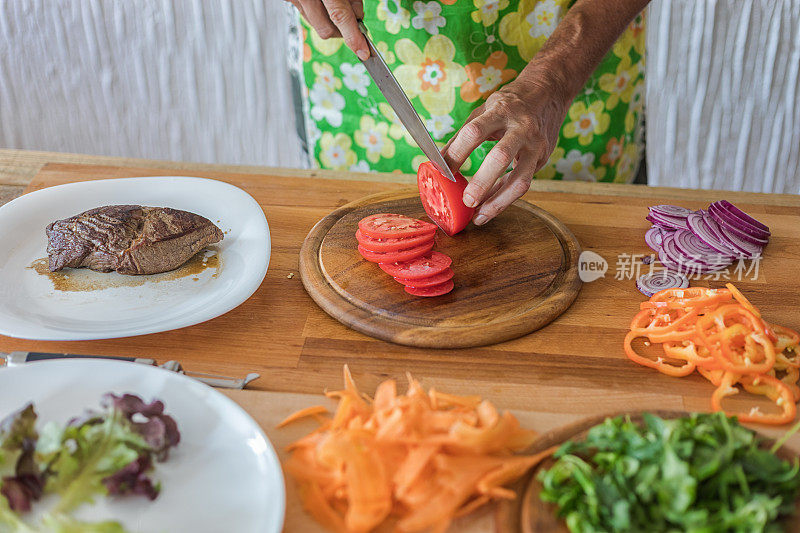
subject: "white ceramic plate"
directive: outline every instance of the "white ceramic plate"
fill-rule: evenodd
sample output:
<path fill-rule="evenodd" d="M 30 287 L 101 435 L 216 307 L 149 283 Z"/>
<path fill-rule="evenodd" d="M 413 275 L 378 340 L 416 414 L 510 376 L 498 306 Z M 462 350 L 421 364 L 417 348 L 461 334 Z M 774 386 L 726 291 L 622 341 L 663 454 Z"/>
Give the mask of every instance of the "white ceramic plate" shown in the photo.
<path fill-rule="evenodd" d="M 101 498 L 94 504 L 80 508 L 76 516 L 84 520 L 117 520 L 130 531 L 141 533 L 190 531 L 194 533 L 218 533 L 222 531 L 241 533 L 278 533 L 282 528 L 285 506 L 284 482 L 279 462 L 272 446 L 256 422 L 234 402 L 211 388 L 184 376 L 157 368 L 132 363 L 89 360 L 61 360 L 31 363 L 13 368 L 0 368 L 0 419 L 32 401 L 39 415 L 39 428 L 48 421 L 65 422 L 89 408 L 98 408 L 101 396 L 107 392 L 136 394 L 148 401 L 157 398 L 165 403 L 167 413 L 174 417 L 181 433 L 181 443 L 171 451 L 167 462 L 157 464 L 153 477 L 162 482 L 162 490 L 157 499 L 151 502 L 141 497 Z M 34 506 L 35 512 L 49 503 L 45 500 Z"/>
<path fill-rule="evenodd" d="M 217 180 L 186 177 L 148 177 L 90 181 L 51 187 L 22 196 L 0 208 L 0 334 L 21 338 L 41 340 L 87 340 L 133 336 L 186 327 L 217 317 L 240 305 L 256 291 L 266 274 L 271 250 L 269 228 L 262 209 L 254 199 L 241 189 Z M 124 276 L 114 273 L 97 273 L 86 269 L 68 270 L 69 274 L 95 290 L 58 291 L 51 279 L 29 268 L 33 262 L 47 256 L 45 228 L 50 222 L 72 216 L 95 207 L 114 204 L 138 204 L 156 207 L 170 207 L 200 214 L 215 223 L 225 234 L 223 241 L 213 246 L 218 252 L 221 265 L 218 271 L 206 270 L 198 274 L 173 279 L 167 274 L 152 276 Z"/>

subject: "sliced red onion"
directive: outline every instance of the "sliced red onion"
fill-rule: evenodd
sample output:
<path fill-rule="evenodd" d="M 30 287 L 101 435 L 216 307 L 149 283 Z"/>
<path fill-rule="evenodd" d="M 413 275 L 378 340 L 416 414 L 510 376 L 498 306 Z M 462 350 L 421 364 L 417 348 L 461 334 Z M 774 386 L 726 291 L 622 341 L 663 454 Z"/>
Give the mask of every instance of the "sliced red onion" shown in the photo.
<path fill-rule="evenodd" d="M 663 235 L 662 230 L 654 226 L 648 230 L 645 234 L 645 240 L 648 246 L 653 250 L 657 252 L 661 248 L 663 241 Z"/>
<path fill-rule="evenodd" d="M 677 268 L 664 265 L 668 268 L 680 272 L 695 273 L 700 274 L 708 272 L 712 272 L 728 266 L 731 262 L 723 263 L 713 263 L 689 256 L 681 251 L 676 244 L 674 234 L 664 238 L 663 251 L 666 257 L 673 265 L 677 265 Z"/>
<path fill-rule="evenodd" d="M 679 264 L 671 259 L 663 248 L 658 252 L 658 258 L 661 263 L 666 269 L 671 270 L 677 272 L 684 270 Z"/>
<path fill-rule="evenodd" d="M 648 219 L 655 223 L 666 226 L 676 229 L 688 229 L 686 222 L 686 218 L 676 217 L 669 216 L 651 212 Z"/>
<path fill-rule="evenodd" d="M 749 242 L 740 238 L 736 235 L 730 232 L 727 227 L 719 226 L 719 229 L 724 239 L 734 248 L 742 253 L 746 258 L 753 258 L 761 255 L 763 248 L 762 246 Z"/>
<path fill-rule="evenodd" d="M 722 218 L 730 225 L 748 234 L 761 239 L 768 239 L 771 234 L 769 230 L 765 230 L 750 223 L 740 218 L 721 203 L 717 202 L 709 205 L 709 212 L 712 214 L 716 214 L 716 218 Z"/>
<path fill-rule="evenodd" d="M 744 240 L 763 247 L 767 244 L 769 235 L 758 229 L 748 229 L 737 226 L 737 224 L 743 225 L 746 224 L 737 219 L 732 215 L 718 207 L 710 206 L 709 213 L 721 227 L 723 226 L 732 233 Z"/>
<path fill-rule="evenodd" d="M 688 230 L 678 230 L 675 233 L 673 242 L 680 252 L 690 258 L 695 259 L 699 262 L 710 265 L 719 264 L 729 265 L 734 259 L 733 255 L 729 253 L 724 254 L 709 246 L 693 233 Z"/>
<path fill-rule="evenodd" d="M 715 229 L 710 226 L 706 220 L 705 216 L 699 212 L 688 217 L 687 222 L 690 231 L 708 246 L 717 252 L 723 255 L 741 255 L 737 252 L 734 252 L 731 248 L 722 241 L 720 236 Z"/>
<path fill-rule="evenodd" d="M 758 238 L 748 234 L 745 232 L 731 225 L 723 219 L 718 219 L 712 212 L 711 216 L 716 218 L 715 220 L 721 228 L 723 228 L 740 239 L 758 246 L 762 248 L 768 243 L 768 240 Z"/>
<path fill-rule="evenodd" d="M 665 231 L 673 231 L 677 229 L 681 229 L 681 227 L 676 225 L 669 224 L 661 222 L 649 216 L 644 217 L 655 226 Z"/>
<path fill-rule="evenodd" d="M 686 288 L 690 285 L 687 277 L 681 274 L 667 271 L 662 272 L 646 274 L 639 277 L 636 282 L 638 290 L 648 297 L 652 297 L 656 293 L 663 290 L 673 288 Z"/>
<path fill-rule="evenodd" d="M 710 204 L 708 210 L 693 211 L 679 206 L 661 205 L 650 207 L 647 219 L 655 225 L 646 234 L 645 239 L 649 247 L 656 251 L 662 264 L 668 269 L 680 272 L 712 272 L 728 266 L 737 258 L 754 258 L 761 254 L 770 234 L 768 228 L 727 201 L 720 201 Z"/>
<path fill-rule="evenodd" d="M 694 211 L 680 206 L 670 205 L 656 205 L 649 208 L 650 212 L 662 215 L 674 217 L 685 218 Z"/>
<path fill-rule="evenodd" d="M 769 235 L 769 227 L 749 215 L 730 202 L 722 200 L 716 203 L 742 220 L 768 233 Z"/>
<path fill-rule="evenodd" d="M 704 221 L 707 226 L 716 236 L 719 241 L 738 258 L 745 257 L 745 252 L 735 246 L 727 237 L 723 232 L 721 228 L 714 218 L 709 213 L 704 216 Z"/>

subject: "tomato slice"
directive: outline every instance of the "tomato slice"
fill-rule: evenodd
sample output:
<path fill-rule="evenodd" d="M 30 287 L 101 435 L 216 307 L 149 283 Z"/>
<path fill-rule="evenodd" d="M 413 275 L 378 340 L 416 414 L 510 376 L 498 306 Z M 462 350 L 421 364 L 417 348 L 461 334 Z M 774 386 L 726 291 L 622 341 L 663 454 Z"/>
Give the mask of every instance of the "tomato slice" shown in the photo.
<path fill-rule="evenodd" d="M 434 251 L 428 255 L 422 256 L 410 261 L 385 263 L 379 263 L 380 268 L 393 277 L 399 277 L 408 280 L 413 280 L 425 278 L 438 274 L 449 268 L 453 260 L 448 256 L 440 252 Z"/>
<path fill-rule="evenodd" d="M 435 225 L 427 222 L 411 218 L 404 215 L 385 213 L 378 213 L 363 218 L 359 223 L 359 229 L 362 234 L 376 239 L 399 238 L 413 237 L 430 233 L 436 229 Z"/>
<path fill-rule="evenodd" d="M 358 250 L 362 257 L 368 261 L 376 263 L 390 263 L 410 261 L 426 254 L 432 250 L 435 242 L 431 239 L 429 242 L 413 248 L 390 252 L 380 252 L 368 250 L 359 244 Z"/>
<path fill-rule="evenodd" d="M 442 174 L 432 162 L 428 161 L 421 164 L 418 170 L 418 186 L 423 207 L 430 218 L 446 233 L 451 236 L 463 230 L 469 224 L 474 212 L 474 208 L 467 207 L 463 202 L 463 194 L 468 182 L 459 172 L 453 172 L 457 182 L 452 182 Z"/>
<path fill-rule="evenodd" d="M 430 277 L 418 279 L 408 279 L 397 277 L 393 279 L 406 286 L 416 288 L 423 288 L 441 284 L 453 278 L 455 272 L 450 268 L 447 269 Z"/>
<path fill-rule="evenodd" d="M 433 297 L 443 295 L 449 293 L 454 287 L 454 283 L 451 279 L 440 284 L 428 287 L 405 287 L 405 291 L 412 295 L 424 297 Z"/>
<path fill-rule="evenodd" d="M 368 250 L 378 252 L 393 252 L 412 248 L 426 244 L 434 239 L 435 229 L 428 233 L 412 237 L 404 238 L 394 238 L 378 239 L 365 235 L 359 230 L 356 231 L 356 238 L 359 244 Z"/>

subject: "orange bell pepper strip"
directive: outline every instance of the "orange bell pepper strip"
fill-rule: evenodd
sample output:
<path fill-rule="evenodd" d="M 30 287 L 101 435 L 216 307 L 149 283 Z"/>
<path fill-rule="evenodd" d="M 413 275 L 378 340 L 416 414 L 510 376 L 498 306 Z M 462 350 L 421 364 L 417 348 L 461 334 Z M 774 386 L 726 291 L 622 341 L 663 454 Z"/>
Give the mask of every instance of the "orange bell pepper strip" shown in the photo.
<path fill-rule="evenodd" d="M 742 373 L 766 373 L 773 368 L 775 361 L 774 345 L 763 335 L 749 331 L 743 324 L 734 324 L 723 331 L 721 337 L 721 351 L 714 352 L 723 368 L 730 371 Z M 758 350 L 758 346 L 762 348 L 763 352 Z M 745 340 L 737 342 L 740 338 Z"/>
<path fill-rule="evenodd" d="M 634 317 L 630 329 L 639 336 L 647 336 L 651 342 L 664 342 L 668 340 L 682 340 L 691 338 L 694 334 L 694 326 L 698 313 L 694 308 L 682 314 L 673 312 L 655 313 L 651 310 L 643 310 Z M 650 321 L 645 325 L 649 313 Z"/>
<path fill-rule="evenodd" d="M 624 342 L 624 349 L 627 356 L 634 362 L 657 370 L 667 375 L 675 377 L 683 377 L 692 373 L 695 369 L 696 365 L 689 361 L 685 361 L 685 364 L 680 367 L 669 364 L 663 358 L 659 357 L 655 360 L 650 359 L 637 353 L 632 346 L 632 342 L 635 338 L 644 336 L 631 331 L 626 336 Z"/>
<path fill-rule="evenodd" d="M 655 294 L 647 301 L 640 304 L 640 309 L 673 309 L 700 308 L 715 306 L 728 302 L 732 299 L 730 291 L 723 289 L 713 289 L 694 287 L 693 288 L 679 289 L 676 288 L 663 290 Z"/>
<path fill-rule="evenodd" d="M 663 343 L 662 347 L 666 355 L 673 358 L 685 360 L 691 362 L 700 367 L 710 370 L 717 369 L 721 369 L 721 366 L 710 351 L 706 347 L 697 345 L 694 341 L 685 340 L 683 341 L 668 341 Z"/>
<path fill-rule="evenodd" d="M 793 395 L 796 404 L 800 400 L 800 386 L 798 386 L 798 380 L 800 380 L 800 369 L 793 367 L 788 367 L 784 369 L 785 373 L 782 377 L 778 378 L 789 387 Z M 773 369 L 767 374 L 773 377 L 777 377 L 775 369 Z"/>
<path fill-rule="evenodd" d="M 774 324 L 767 324 L 767 330 L 774 335 L 775 348 L 776 352 L 783 352 L 787 350 L 792 351 L 796 360 L 799 354 L 797 349 L 800 344 L 800 334 L 791 328 L 781 326 Z"/>
<path fill-rule="evenodd" d="M 725 371 L 720 369 L 710 369 L 698 366 L 697 369 L 699 373 L 717 387 L 719 387 L 723 377 L 725 375 Z"/>
<path fill-rule="evenodd" d="M 726 287 L 730 292 L 733 298 L 738 302 L 748 311 L 758 318 L 761 318 L 761 315 L 758 309 L 754 307 L 748 299 L 731 283 L 727 283 Z"/>
<path fill-rule="evenodd" d="M 774 346 L 768 339 L 761 320 L 754 316 L 741 305 L 735 304 L 722 306 L 716 310 L 699 318 L 696 324 L 696 332 L 698 340 L 711 351 L 723 368 L 730 371 L 742 373 L 767 373 L 775 364 L 775 353 Z M 745 338 L 753 340 L 746 342 Z"/>
<path fill-rule="evenodd" d="M 765 375 L 741 375 L 731 372 L 726 372 L 712 396 L 712 408 L 716 411 L 724 411 L 729 415 L 735 415 L 740 422 L 748 422 L 775 425 L 785 424 L 793 420 L 796 414 L 796 406 L 794 402 L 792 393 L 785 383 L 771 376 Z M 771 400 L 781 409 L 781 413 L 773 414 L 763 413 L 756 406 L 747 413 L 730 413 L 722 408 L 722 400 L 726 397 L 738 394 L 739 390 L 732 385 L 741 380 L 743 387 L 749 392 L 766 396 Z"/>

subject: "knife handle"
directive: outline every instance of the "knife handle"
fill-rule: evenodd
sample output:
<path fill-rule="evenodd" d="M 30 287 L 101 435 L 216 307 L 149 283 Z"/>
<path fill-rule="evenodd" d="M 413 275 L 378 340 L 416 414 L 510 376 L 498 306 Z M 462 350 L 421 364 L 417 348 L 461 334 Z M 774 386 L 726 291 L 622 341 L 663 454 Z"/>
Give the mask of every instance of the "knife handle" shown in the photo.
<path fill-rule="evenodd" d="M 152 359 L 147 359 L 131 357 L 113 356 L 81 355 L 76 354 L 29 352 L 25 358 L 25 362 L 33 362 L 46 360 L 63 359 L 107 359 L 141 363 L 153 365 L 156 362 Z"/>

